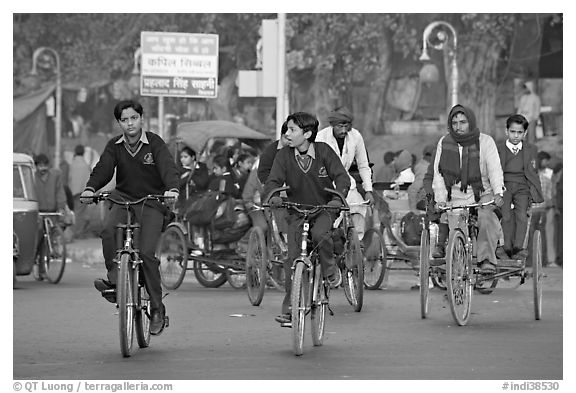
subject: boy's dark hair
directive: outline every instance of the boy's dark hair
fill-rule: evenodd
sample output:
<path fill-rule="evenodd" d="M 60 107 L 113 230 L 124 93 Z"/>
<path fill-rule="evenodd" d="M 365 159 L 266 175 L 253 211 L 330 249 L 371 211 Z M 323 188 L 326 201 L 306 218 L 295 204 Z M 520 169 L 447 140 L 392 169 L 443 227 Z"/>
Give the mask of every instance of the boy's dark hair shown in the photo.
<path fill-rule="evenodd" d="M 218 155 L 214 157 L 213 161 L 213 165 L 217 165 L 222 168 L 224 168 L 228 171 L 231 169 L 229 160 L 226 156 L 222 155 Z"/>
<path fill-rule="evenodd" d="M 383 160 L 386 165 L 387 165 L 391 163 L 394 159 L 396 155 L 395 153 L 391 151 L 386 151 L 383 157 Z"/>
<path fill-rule="evenodd" d="M 194 150 L 188 146 L 184 146 L 180 151 L 180 153 L 185 152 L 190 156 L 194 158 L 196 158 L 196 154 L 195 150 Z"/>
<path fill-rule="evenodd" d="M 85 149 L 83 145 L 77 145 L 74 150 L 75 156 L 83 156 L 85 152 Z"/>
<path fill-rule="evenodd" d="M 514 114 L 509 117 L 506 121 L 506 129 L 509 129 L 512 123 L 514 123 L 521 124 L 525 132 L 528 128 L 529 123 L 526 118 L 522 115 L 518 114 Z"/>
<path fill-rule="evenodd" d="M 243 153 L 239 155 L 237 161 L 238 163 L 243 162 L 247 159 L 252 158 L 252 155 L 248 153 Z"/>
<path fill-rule="evenodd" d="M 143 109 L 142 105 L 138 102 L 134 100 L 124 100 L 117 103 L 114 109 L 114 115 L 116 120 L 119 121 L 121 117 L 122 111 L 126 109 L 131 108 L 135 110 L 141 117 L 143 114 Z"/>
<path fill-rule="evenodd" d="M 311 135 L 308 139 L 309 142 L 314 142 L 318 131 L 319 122 L 315 116 L 311 114 L 304 112 L 295 112 L 287 117 L 286 121 L 288 122 L 291 120 L 302 129 L 304 133 L 311 131 Z"/>
<path fill-rule="evenodd" d="M 282 124 L 281 129 L 281 135 L 283 135 L 287 132 L 288 128 L 288 122 L 287 120 Z"/>
<path fill-rule="evenodd" d="M 46 154 L 41 153 L 37 155 L 36 155 L 34 159 L 35 165 L 46 164 L 44 165 L 49 165 L 50 162 L 49 159 Z"/>

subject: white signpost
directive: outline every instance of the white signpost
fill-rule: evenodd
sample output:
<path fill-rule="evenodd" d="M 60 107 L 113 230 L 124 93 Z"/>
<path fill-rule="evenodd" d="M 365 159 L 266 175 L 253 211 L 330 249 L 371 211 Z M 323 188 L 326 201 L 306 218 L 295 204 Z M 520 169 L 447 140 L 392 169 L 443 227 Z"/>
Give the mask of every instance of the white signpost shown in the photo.
<path fill-rule="evenodd" d="M 180 97 L 213 98 L 217 97 L 218 73 L 218 34 L 201 34 L 162 32 L 152 32 L 142 31 L 141 36 L 141 96 L 165 96 Z"/>

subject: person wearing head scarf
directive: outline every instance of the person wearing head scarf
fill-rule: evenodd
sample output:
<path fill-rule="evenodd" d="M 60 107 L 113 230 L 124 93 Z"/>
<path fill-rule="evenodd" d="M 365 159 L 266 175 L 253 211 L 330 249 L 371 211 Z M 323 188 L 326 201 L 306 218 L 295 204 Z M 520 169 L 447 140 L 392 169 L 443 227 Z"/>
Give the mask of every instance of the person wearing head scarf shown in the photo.
<path fill-rule="evenodd" d="M 367 152 L 362 135 L 358 130 L 352 127 L 354 118 L 350 110 L 345 107 L 337 107 L 328 114 L 328 121 L 330 126 L 319 131 L 316 137 L 316 142 L 323 142 L 329 145 L 338 156 L 349 175 L 351 186 L 346 198 L 352 215 L 352 219 L 360 240 L 364 237 L 365 219 L 367 211 L 367 207 L 359 204 L 365 199 L 374 204 L 372 181 L 372 170 L 370 167 Z M 356 164 L 359 175 L 362 180 L 362 187 L 364 194 L 361 194 L 354 178 L 350 173 L 350 169 L 354 162 Z"/>
<path fill-rule="evenodd" d="M 448 117 L 448 134 L 441 137 L 437 144 L 434 162 L 434 173 L 432 186 L 436 203 L 440 206 L 459 206 L 494 200 L 497 206 L 502 206 L 504 188 L 503 173 L 496 145 L 492 137 L 479 131 L 474 112 L 470 109 L 461 105 L 455 105 L 451 110 Z M 488 205 L 478 209 L 478 218 L 479 230 L 477 238 L 477 259 L 481 264 L 481 269 L 495 271 L 496 258 L 495 251 L 499 240 L 503 241 L 502 230 L 498 219 L 494 212 L 494 205 Z M 445 256 L 445 242 L 449 231 L 446 214 L 443 214 L 440 219 L 438 244 L 432 255 L 437 259 Z"/>
<path fill-rule="evenodd" d="M 401 150 L 398 155 L 394 160 L 393 165 L 396 175 L 392 181 L 397 184 L 411 183 L 414 181 L 415 177 L 414 173 L 412 169 L 412 155 L 409 151 L 405 150 Z"/>

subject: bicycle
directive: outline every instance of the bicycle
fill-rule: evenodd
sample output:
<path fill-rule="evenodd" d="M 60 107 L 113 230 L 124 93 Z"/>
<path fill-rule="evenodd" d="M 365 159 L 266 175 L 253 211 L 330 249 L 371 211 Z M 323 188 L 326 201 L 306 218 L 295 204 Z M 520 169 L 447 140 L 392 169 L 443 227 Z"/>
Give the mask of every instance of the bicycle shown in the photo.
<path fill-rule="evenodd" d="M 61 280 L 64 273 L 67 255 L 67 249 L 63 231 L 59 224 L 54 222 L 54 219 L 62 217 L 62 213 L 56 212 L 39 212 L 42 222 L 42 237 L 38 252 L 35 259 L 35 264 L 33 270 L 33 277 L 38 281 L 43 281 L 45 278 L 49 283 L 58 284 Z"/>
<path fill-rule="evenodd" d="M 116 229 L 117 255 L 115 259 L 118 266 L 117 288 L 105 291 L 103 295 L 110 291 L 109 296 L 116 292 L 116 305 L 119 317 L 119 333 L 121 354 L 125 357 L 131 356 L 133 348 L 134 331 L 136 334 L 137 342 L 140 348 L 147 348 L 150 343 L 150 298 L 143 280 L 140 278 L 142 261 L 139 252 L 139 244 L 140 224 L 135 222 L 132 206 L 137 205 L 149 200 L 155 200 L 161 202 L 173 198 L 160 195 L 148 195 L 135 201 L 118 200 L 113 198 L 108 191 L 91 197 L 81 197 L 81 199 L 97 203 L 101 201 L 107 201 L 122 206 L 127 212 L 125 223 L 118 223 Z M 169 327 L 169 317 L 164 316 L 164 328 Z"/>
<path fill-rule="evenodd" d="M 325 188 L 326 191 L 339 197 L 343 205 L 338 208 L 328 205 L 308 205 L 285 201 L 279 206 L 293 211 L 303 216 L 301 246 L 301 254 L 292 262 L 291 311 L 291 323 L 282 323 L 281 327 L 292 327 L 292 344 L 294 355 L 299 356 L 303 354 L 303 346 L 306 315 L 310 314 L 312 339 L 314 347 L 323 345 L 327 310 L 333 316 L 333 312 L 329 307 L 329 298 L 330 286 L 327 280 L 323 276 L 316 246 L 309 251 L 309 243 L 310 217 L 319 213 L 323 210 L 328 211 L 350 211 L 345 199 L 338 191 Z M 269 207 L 269 199 L 275 194 L 288 189 L 288 187 L 281 187 L 273 190 L 269 193 L 267 201 L 263 206 Z"/>

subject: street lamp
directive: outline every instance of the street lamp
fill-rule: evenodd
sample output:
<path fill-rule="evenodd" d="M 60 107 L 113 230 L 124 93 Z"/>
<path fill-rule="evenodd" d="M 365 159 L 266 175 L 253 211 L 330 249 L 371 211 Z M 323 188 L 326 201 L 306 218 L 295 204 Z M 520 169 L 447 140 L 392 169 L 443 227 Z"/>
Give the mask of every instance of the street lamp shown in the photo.
<path fill-rule="evenodd" d="M 441 21 L 433 21 L 424 29 L 423 36 L 423 49 L 422 54 L 419 59 L 421 61 L 431 61 L 427 51 L 427 45 L 430 45 L 433 49 L 441 50 L 447 47 L 451 60 L 451 65 L 450 84 L 449 88 L 451 100 L 451 107 L 455 106 L 458 102 L 458 82 L 457 53 L 457 35 L 453 26 L 447 22 Z M 421 74 L 435 74 L 431 69 L 430 71 L 431 64 L 426 64 L 422 69 Z M 452 44 L 451 49 L 447 44 L 449 40 L 447 32 L 450 32 L 452 36 Z"/>
<path fill-rule="evenodd" d="M 54 167 L 59 169 L 60 161 L 61 140 L 62 124 L 62 96 L 61 77 L 60 58 L 56 50 L 50 47 L 40 47 L 35 50 L 33 54 L 31 75 L 37 75 L 37 64 L 40 54 L 45 51 L 51 52 L 55 59 L 56 65 L 55 69 L 56 75 L 56 105 L 55 128 L 55 150 Z"/>

